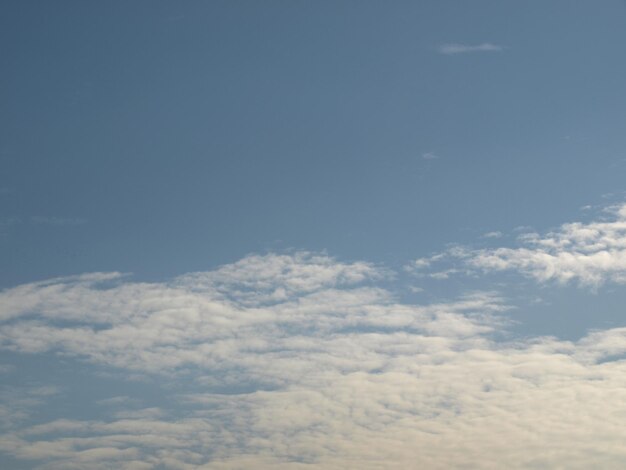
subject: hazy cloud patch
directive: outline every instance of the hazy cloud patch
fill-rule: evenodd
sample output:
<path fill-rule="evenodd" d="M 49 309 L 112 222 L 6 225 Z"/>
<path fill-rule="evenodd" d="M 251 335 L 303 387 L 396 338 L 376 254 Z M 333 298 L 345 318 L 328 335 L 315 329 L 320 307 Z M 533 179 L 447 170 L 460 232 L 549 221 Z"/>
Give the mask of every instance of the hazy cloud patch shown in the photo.
<path fill-rule="evenodd" d="M 458 43 L 453 43 L 443 44 L 438 47 L 438 50 L 441 54 L 450 55 L 471 53 L 484 52 L 500 52 L 504 50 L 503 46 L 498 45 L 487 42 L 475 45 L 462 44 Z"/>
<path fill-rule="evenodd" d="M 499 231 L 489 231 L 491 232 L 484 233 L 482 236 L 482 238 L 493 239 L 501 238 L 503 235 L 503 233 Z"/>

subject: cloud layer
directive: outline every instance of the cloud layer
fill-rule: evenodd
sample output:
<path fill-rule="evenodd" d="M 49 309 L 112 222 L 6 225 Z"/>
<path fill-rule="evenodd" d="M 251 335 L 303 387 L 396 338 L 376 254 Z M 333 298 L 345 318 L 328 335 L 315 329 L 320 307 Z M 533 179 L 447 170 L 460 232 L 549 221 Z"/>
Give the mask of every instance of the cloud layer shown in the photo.
<path fill-rule="evenodd" d="M 514 342 L 495 339 L 505 323 L 506 300 L 494 292 L 476 292 L 442 303 L 416 305 L 400 302 L 392 292 L 381 286 L 390 273 L 368 263 L 343 263 L 322 254 L 296 253 L 289 255 L 252 256 L 209 272 L 188 274 L 164 283 L 137 283 L 118 273 L 98 273 L 19 286 L 0 293 L 0 349 L 14 354 L 91 364 L 95 371 L 113 370 L 129 377 L 148 377 L 161 385 L 168 402 L 156 407 L 142 404 L 142 397 L 113 396 L 92 405 L 110 410 L 109 417 L 71 419 L 62 414 L 42 421 L 33 410 L 45 405 L 47 398 L 66 392 L 48 387 L 4 394 L 1 451 L 43 469 L 103 468 L 142 469 L 298 468 L 359 469 L 410 468 L 620 468 L 626 456 L 626 369 L 621 358 L 626 352 L 626 328 L 595 331 L 575 343 L 542 336 Z"/>

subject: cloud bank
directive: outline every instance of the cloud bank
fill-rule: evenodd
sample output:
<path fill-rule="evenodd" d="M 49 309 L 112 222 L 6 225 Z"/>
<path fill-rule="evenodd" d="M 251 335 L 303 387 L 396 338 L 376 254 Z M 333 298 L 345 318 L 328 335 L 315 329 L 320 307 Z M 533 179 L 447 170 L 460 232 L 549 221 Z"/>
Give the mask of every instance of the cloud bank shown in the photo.
<path fill-rule="evenodd" d="M 159 406 L 142 406 L 142 397 L 113 395 L 92 405 L 110 410 L 108 416 L 70 418 L 61 413 L 44 420 L 35 410 L 47 407 L 48 415 L 56 413 L 47 400 L 66 391 L 43 387 L 2 395 L 0 451 L 42 469 L 228 469 L 251 468 L 266 469 L 501 468 L 620 468 L 626 456 L 624 419 L 626 411 L 626 328 L 596 331 L 574 343 L 544 336 L 515 341 L 497 340 L 506 322 L 507 301 L 495 292 L 475 292 L 444 302 L 418 305 L 401 302 L 385 285 L 389 272 L 366 262 L 344 263 L 325 255 L 300 252 L 288 255 L 251 256 L 212 271 L 185 275 L 163 283 L 137 283 L 118 273 L 98 273 L 18 286 L 0 293 L 0 349 L 5 353 L 89 364 L 95 372 L 113 370 L 128 378 L 146 377 L 160 385 L 168 400 Z"/>

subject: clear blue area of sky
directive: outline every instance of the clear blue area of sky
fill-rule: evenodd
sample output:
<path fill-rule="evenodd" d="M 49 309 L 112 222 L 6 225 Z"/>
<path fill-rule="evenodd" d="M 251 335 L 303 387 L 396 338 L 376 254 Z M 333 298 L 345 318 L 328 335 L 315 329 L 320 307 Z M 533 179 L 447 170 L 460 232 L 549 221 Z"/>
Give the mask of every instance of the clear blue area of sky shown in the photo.
<path fill-rule="evenodd" d="M 474 243 L 484 232 L 530 225 L 541 231 L 580 217 L 580 206 L 602 202 L 602 195 L 622 191 L 626 175 L 626 4 L 621 1 L 434 1 L 211 1 L 3 2 L 0 8 L 1 69 L 0 154 L 0 287 L 81 272 L 116 270 L 135 273 L 139 279 L 161 279 L 234 261 L 249 253 L 289 249 L 325 250 L 343 259 L 360 259 L 395 266 L 444 248 L 447 243 Z M 441 55 L 439 46 L 450 43 L 498 45 L 502 51 Z M 424 159 L 426 152 L 439 158 Z"/>

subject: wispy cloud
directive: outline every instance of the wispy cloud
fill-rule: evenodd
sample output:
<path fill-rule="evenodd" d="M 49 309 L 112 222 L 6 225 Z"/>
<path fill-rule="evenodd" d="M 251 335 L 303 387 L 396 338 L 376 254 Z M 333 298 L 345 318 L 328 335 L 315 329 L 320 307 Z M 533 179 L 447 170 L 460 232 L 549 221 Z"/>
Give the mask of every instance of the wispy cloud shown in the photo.
<path fill-rule="evenodd" d="M 439 156 L 431 152 L 427 152 L 422 154 L 422 158 L 426 160 L 432 160 L 440 158 Z"/>
<path fill-rule="evenodd" d="M 477 44 L 479 45 L 473 45 L 454 43 L 445 44 L 438 46 L 438 51 L 442 54 L 449 55 L 469 53 L 482 52 L 500 52 L 504 50 L 503 46 L 498 45 L 486 42 L 488 43 Z"/>
<path fill-rule="evenodd" d="M 503 235 L 503 233 L 499 231 L 492 231 L 490 232 L 485 233 L 480 237 L 484 238 L 491 239 L 501 238 Z"/>

